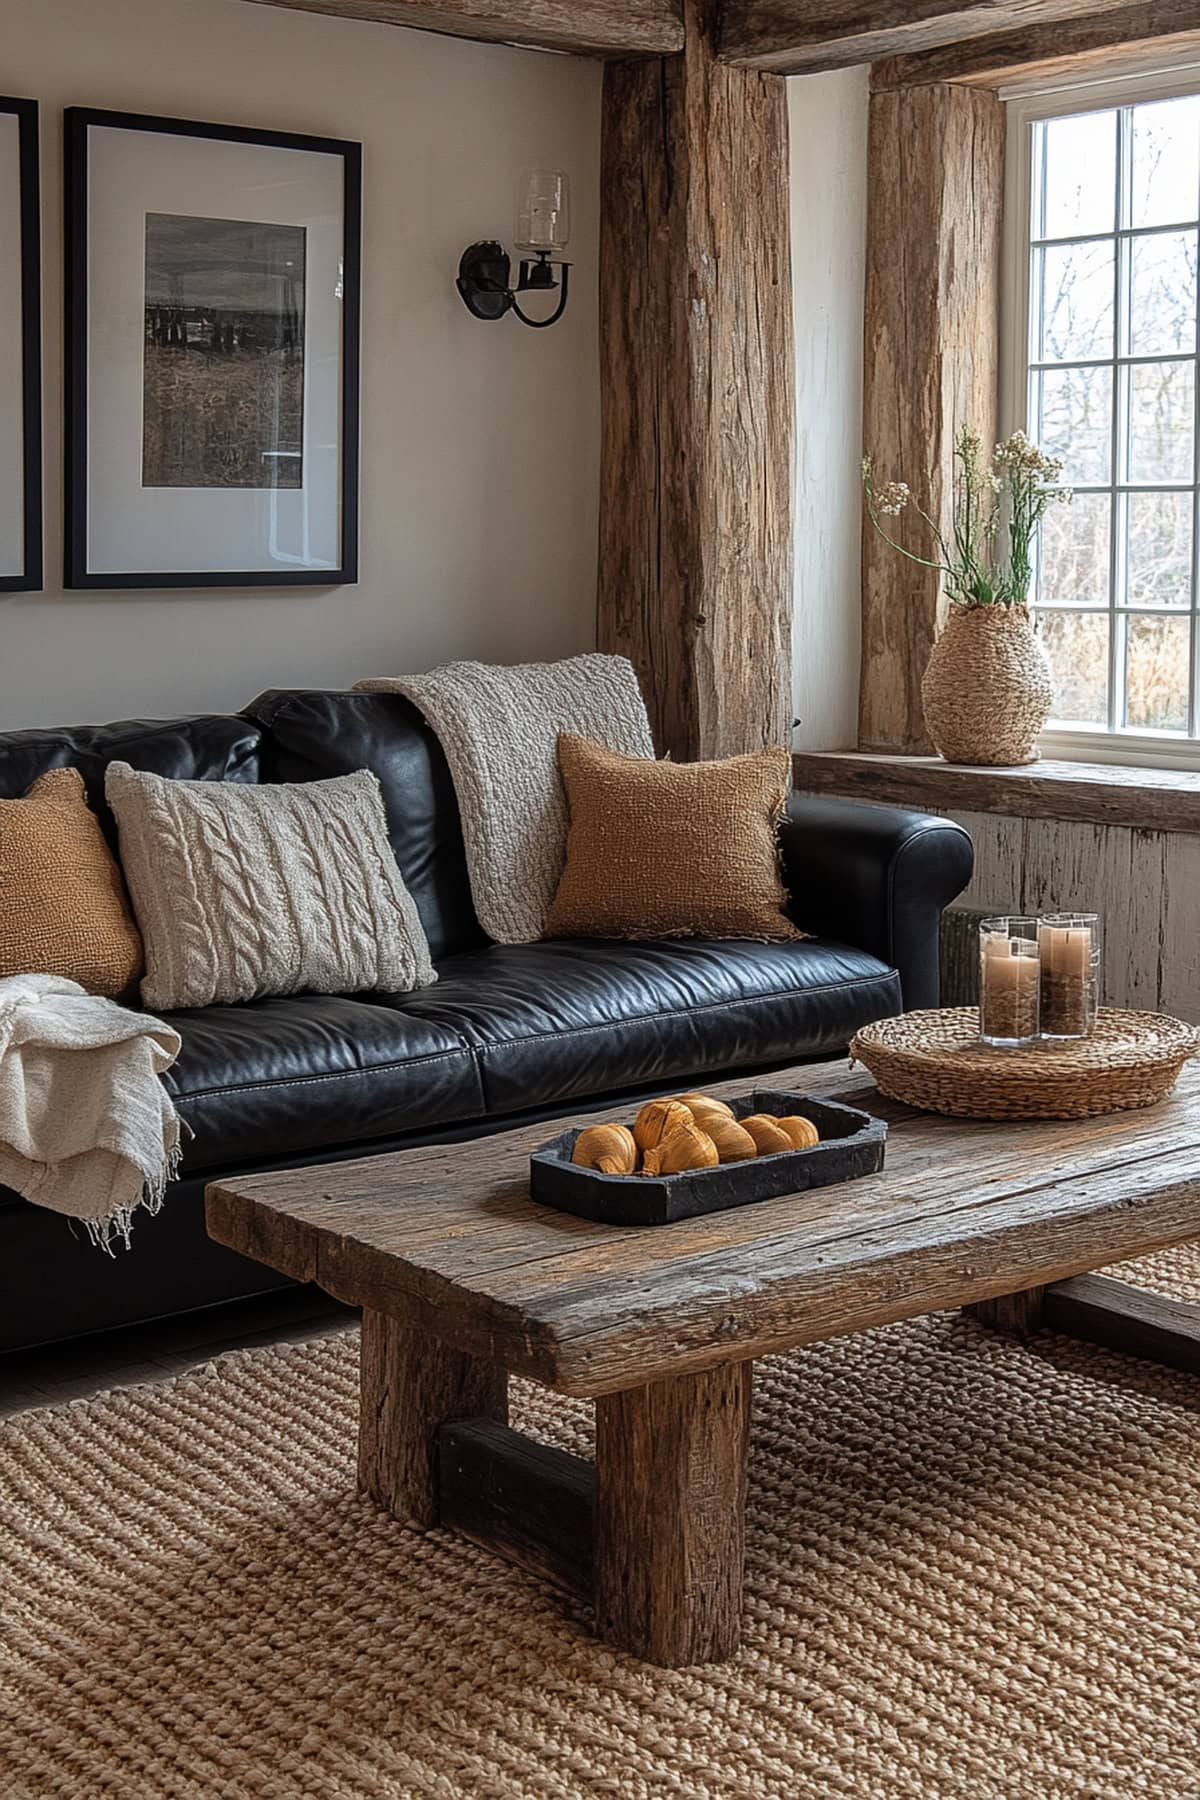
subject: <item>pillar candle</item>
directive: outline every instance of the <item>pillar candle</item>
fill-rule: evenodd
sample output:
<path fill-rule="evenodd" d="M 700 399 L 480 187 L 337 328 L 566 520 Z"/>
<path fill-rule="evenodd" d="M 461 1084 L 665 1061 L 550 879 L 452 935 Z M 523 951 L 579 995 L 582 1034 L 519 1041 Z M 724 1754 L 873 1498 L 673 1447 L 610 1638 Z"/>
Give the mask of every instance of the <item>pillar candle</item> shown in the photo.
<path fill-rule="evenodd" d="M 1054 1036 L 1085 1036 L 1090 1027 L 1093 950 L 1091 928 L 1087 926 L 1043 926 L 1039 934 L 1042 969 L 1041 994 L 1041 1025 L 1044 1033 Z"/>
<path fill-rule="evenodd" d="M 1037 1035 L 1040 964 L 1036 955 L 1018 953 L 1021 941 L 990 935 L 985 939 L 981 975 L 981 1030 L 986 1038 L 1020 1041 L 1031 1039 Z"/>

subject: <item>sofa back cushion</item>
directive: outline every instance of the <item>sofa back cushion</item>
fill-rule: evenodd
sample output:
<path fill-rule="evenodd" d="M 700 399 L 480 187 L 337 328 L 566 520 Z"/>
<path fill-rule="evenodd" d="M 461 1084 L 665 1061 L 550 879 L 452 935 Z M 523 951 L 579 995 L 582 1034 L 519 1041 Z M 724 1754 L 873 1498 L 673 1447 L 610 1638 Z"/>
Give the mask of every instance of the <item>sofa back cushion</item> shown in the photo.
<path fill-rule="evenodd" d="M 247 709 L 247 716 L 261 727 L 261 779 L 270 782 L 302 782 L 344 775 L 366 767 L 380 780 L 391 844 L 405 883 L 416 904 L 434 962 L 485 941 L 472 902 L 459 812 L 450 772 L 440 745 L 412 703 L 400 696 L 352 691 L 272 690 L 258 697 Z"/>
<path fill-rule="evenodd" d="M 168 721 L 146 720 L 125 721 L 103 725 L 34 729 L 0 734 L 0 798 L 15 798 L 24 795 L 40 775 L 52 768 L 75 766 L 83 777 L 89 802 L 112 848 L 117 848 L 116 825 L 104 795 L 105 770 L 112 760 L 128 762 L 133 768 L 181 779 L 253 782 L 259 780 L 259 727 L 252 721 L 238 715 L 207 715 Z"/>

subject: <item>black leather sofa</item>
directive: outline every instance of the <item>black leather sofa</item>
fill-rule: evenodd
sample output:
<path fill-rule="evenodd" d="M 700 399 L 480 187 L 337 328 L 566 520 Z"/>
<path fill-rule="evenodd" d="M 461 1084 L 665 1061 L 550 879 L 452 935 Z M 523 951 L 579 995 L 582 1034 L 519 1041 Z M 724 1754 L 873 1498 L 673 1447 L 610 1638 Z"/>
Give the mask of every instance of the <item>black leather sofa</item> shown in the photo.
<path fill-rule="evenodd" d="M 973 852 L 967 834 L 949 822 L 854 802 L 795 798 L 784 831 L 784 853 L 796 920 L 817 936 L 803 943 L 562 941 L 507 948 L 486 941 L 472 909 L 456 802 L 445 759 L 420 717 L 404 699 L 355 692 L 268 692 L 239 715 L 0 734 L 0 796 L 20 796 L 46 767 L 77 765 L 107 833 L 116 833 L 103 799 L 104 766 L 114 758 L 173 777 L 250 782 L 306 781 L 369 767 L 380 776 L 393 846 L 429 937 L 440 981 L 417 993 L 274 999 L 173 1015 L 184 1049 L 167 1080 L 194 1134 L 161 1215 L 137 1221 L 131 1249 L 106 1259 L 68 1222 L 0 1188 L 0 1351 L 8 1351 L 265 1291 L 283 1279 L 209 1242 L 203 1230 L 203 1185 L 218 1174 L 359 1157 L 410 1144 L 478 1135 L 524 1120 L 577 1111 L 588 1101 L 685 1087 L 699 1080 L 840 1054 L 860 1023 L 937 1001 L 939 915 L 969 879 Z"/>

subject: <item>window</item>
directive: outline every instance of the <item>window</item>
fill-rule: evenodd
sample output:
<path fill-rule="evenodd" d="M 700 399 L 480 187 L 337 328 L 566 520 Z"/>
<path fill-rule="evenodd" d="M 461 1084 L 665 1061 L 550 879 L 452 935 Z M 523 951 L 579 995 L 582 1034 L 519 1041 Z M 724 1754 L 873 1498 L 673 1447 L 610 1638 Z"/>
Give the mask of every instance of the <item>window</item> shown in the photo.
<path fill-rule="evenodd" d="M 1074 753 L 1087 755 L 1105 734 L 1115 746 L 1142 739 L 1138 761 L 1193 760 L 1200 749 L 1200 567 L 1200 490 L 1198 254 L 1200 250 L 1200 92 L 1160 94 L 1144 79 L 1011 103 L 1008 425 L 1022 425 L 1045 450 L 1063 458 L 1074 503 L 1050 510 L 1036 558 L 1034 605 L 1059 688 L 1055 728 L 1078 737 Z"/>

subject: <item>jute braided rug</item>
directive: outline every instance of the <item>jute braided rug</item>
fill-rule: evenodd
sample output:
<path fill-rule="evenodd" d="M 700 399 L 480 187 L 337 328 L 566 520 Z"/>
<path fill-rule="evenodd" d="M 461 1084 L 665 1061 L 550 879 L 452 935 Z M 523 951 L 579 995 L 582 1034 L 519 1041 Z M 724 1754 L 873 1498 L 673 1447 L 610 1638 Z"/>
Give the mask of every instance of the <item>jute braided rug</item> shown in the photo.
<path fill-rule="evenodd" d="M 746 1647 L 723 1669 L 661 1673 L 597 1646 L 557 1595 L 447 1535 L 406 1529 L 354 1497 L 355 1337 L 350 1334 L 295 1348 L 237 1353 L 188 1376 L 17 1417 L 0 1432 L 0 1788 L 3 1799 L 392 1800 L 400 1796 L 725 1796 L 873 1800 L 1196 1800 L 1200 1785 L 1200 1382 L 1046 1336 L 1024 1349 L 944 1314 L 760 1364 L 752 1470 Z M 588 1408 L 519 1388 L 520 1424 L 572 1449 L 587 1450 Z M 1178 1252 L 1142 1265 L 1142 1280 L 1200 1297 L 1200 1256 Z"/>

